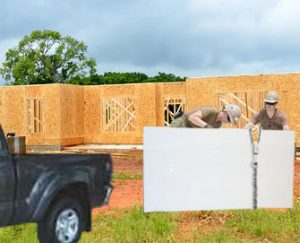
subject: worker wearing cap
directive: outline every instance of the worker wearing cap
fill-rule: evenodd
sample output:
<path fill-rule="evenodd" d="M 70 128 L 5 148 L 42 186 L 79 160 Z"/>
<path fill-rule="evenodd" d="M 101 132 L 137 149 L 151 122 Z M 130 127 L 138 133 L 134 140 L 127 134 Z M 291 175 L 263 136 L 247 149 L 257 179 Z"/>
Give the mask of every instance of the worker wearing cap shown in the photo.
<path fill-rule="evenodd" d="M 257 124 L 260 123 L 260 125 L 262 129 L 271 130 L 287 130 L 289 129 L 288 125 L 288 121 L 285 114 L 281 111 L 276 108 L 276 106 L 279 100 L 279 97 L 276 91 L 269 91 L 266 96 L 264 100 L 265 105 L 263 109 L 254 115 L 246 125 L 244 128 L 249 129 L 253 127 Z"/>
<path fill-rule="evenodd" d="M 194 110 L 183 113 L 181 116 L 173 120 L 170 127 L 188 127 L 209 128 L 217 128 L 221 127 L 222 123 L 226 123 L 231 122 L 232 124 L 236 124 L 237 120 L 240 118 L 241 114 L 240 108 L 237 105 L 229 104 L 224 106 L 224 107 L 221 111 L 213 107 L 200 107 Z"/>

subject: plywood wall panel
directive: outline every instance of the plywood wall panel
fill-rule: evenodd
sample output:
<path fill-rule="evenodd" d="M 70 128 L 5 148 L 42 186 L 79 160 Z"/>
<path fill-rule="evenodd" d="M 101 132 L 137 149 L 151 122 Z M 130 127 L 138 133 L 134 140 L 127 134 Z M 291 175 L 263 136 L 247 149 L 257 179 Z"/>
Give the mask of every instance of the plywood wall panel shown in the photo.
<path fill-rule="evenodd" d="M 84 118 L 83 120 L 84 112 L 84 104 L 83 100 L 84 95 L 84 91 L 82 86 L 72 85 L 64 85 L 60 86 L 61 118 L 61 145 L 79 144 L 84 142 Z"/>
<path fill-rule="evenodd" d="M 61 114 L 60 91 L 60 84 L 50 84 L 48 85 L 33 85 L 25 86 L 25 99 L 38 99 L 42 100 L 43 120 L 43 129 L 42 133 L 30 133 L 27 129 L 26 134 L 26 141 L 27 145 L 53 145 L 59 145 L 59 141 L 61 137 L 60 128 L 61 130 Z M 26 124 L 26 128 L 28 126 L 27 121 L 27 117 L 24 123 Z M 53 141 L 57 143 L 53 144 Z"/>
<path fill-rule="evenodd" d="M 26 118 L 25 111 L 25 101 L 24 96 L 25 90 L 24 86 L 14 86 L 10 87 L 6 86 L 2 86 L 0 90 L 1 95 L 0 96 L 1 100 L 0 101 L 1 116 L 0 121 L 5 133 L 12 131 L 16 133 L 16 135 L 23 136 L 26 134 L 26 125 L 24 122 Z"/>
<path fill-rule="evenodd" d="M 146 83 L 148 84 L 138 85 L 137 83 L 136 87 L 136 129 L 135 142 L 141 144 L 143 141 L 143 127 L 146 126 L 155 126 L 157 122 L 156 119 L 156 113 L 157 109 L 159 109 L 156 103 L 156 91 L 155 84 L 151 83 Z"/>

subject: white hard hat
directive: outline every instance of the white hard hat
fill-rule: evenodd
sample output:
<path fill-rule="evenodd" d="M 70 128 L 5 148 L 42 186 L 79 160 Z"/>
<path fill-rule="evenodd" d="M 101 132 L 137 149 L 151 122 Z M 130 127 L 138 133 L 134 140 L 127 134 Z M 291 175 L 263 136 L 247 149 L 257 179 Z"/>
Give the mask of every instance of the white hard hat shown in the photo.
<path fill-rule="evenodd" d="M 227 113 L 229 117 L 230 121 L 232 124 L 236 124 L 236 123 L 241 116 L 241 112 L 240 107 L 234 104 L 228 104 L 224 106 L 224 109 Z"/>
<path fill-rule="evenodd" d="M 278 102 L 279 101 L 279 97 L 276 91 L 269 91 L 266 96 L 264 100 L 264 102 L 269 103 L 273 103 L 273 104 Z"/>

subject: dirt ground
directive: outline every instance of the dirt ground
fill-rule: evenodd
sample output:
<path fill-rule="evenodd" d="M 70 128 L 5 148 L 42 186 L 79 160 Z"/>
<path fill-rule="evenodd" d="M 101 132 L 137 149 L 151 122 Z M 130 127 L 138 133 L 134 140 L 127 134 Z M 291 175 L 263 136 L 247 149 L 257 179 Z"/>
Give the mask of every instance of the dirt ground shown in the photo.
<path fill-rule="evenodd" d="M 117 208 L 125 208 L 130 207 L 136 205 L 141 206 L 143 203 L 143 180 L 114 180 L 113 183 L 114 189 L 110 201 L 109 206 L 105 206 L 99 209 L 94 209 L 93 214 L 97 214 L 104 211 L 105 212 L 110 211 Z M 141 175 L 143 172 L 143 154 L 142 150 L 131 150 L 127 151 L 115 151 L 111 152 L 113 158 L 114 168 L 114 173 L 128 173 L 136 175 Z M 294 182 L 295 200 L 296 201 L 300 202 L 300 160 L 295 160 Z"/>

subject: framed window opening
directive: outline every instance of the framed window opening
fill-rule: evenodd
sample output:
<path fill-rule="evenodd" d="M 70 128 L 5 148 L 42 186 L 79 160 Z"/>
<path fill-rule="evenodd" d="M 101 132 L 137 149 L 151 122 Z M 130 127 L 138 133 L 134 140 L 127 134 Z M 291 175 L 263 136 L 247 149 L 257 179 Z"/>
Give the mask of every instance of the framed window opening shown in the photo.
<path fill-rule="evenodd" d="M 113 97 L 111 98 L 107 98 L 102 100 L 103 115 L 102 116 L 102 127 L 103 131 L 116 132 L 127 132 L 136 131 L 136 116 L 135 99 L 131 97 Z"/>
<path fill-rule="evenodd" d="M 31 98 L 27 99 L 27 128 L 28 132 L 33 133 L 43 133 L 43 122 L 44 104 L 43 99 L 39 98 Z"/>
<path fill-rule="evenodd" d="M 185 110 L 185 99 L 182 97 L 178 98 L 165 98 L 164 103 L 164 124 L 165 126 L 169 126 L 173 120 L 174 119 L 174 115 L 180 112 L 184 112 Z"/>

